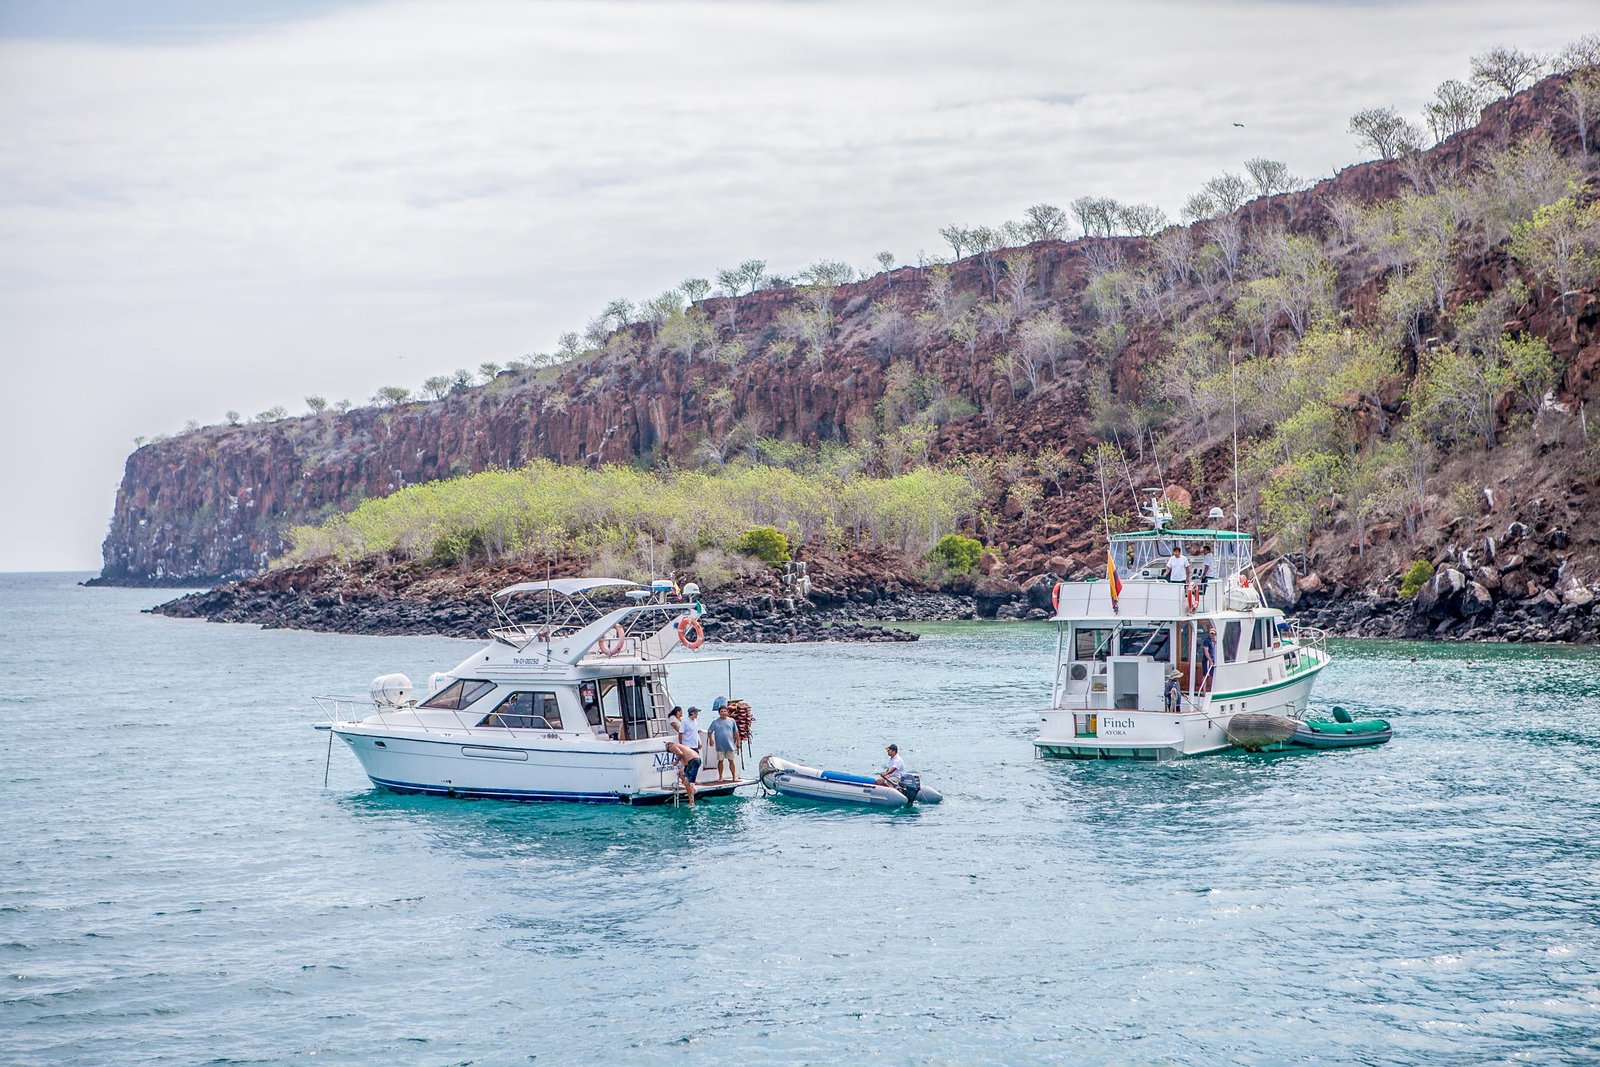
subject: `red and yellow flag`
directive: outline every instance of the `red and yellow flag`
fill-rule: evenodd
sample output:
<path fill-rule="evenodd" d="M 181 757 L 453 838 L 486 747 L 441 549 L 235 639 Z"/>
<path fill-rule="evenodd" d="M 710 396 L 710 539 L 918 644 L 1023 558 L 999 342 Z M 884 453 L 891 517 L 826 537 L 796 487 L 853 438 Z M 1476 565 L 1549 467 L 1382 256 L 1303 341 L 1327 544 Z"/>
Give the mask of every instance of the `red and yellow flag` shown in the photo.
<path fill-rule="evenodd" d="M 1116 609 L 1118 600 L 1122 591 L 1122 583 L 1118 575 L 1112 550 L 1108 547 L 1107 554 L 1108 576 L 1109 590 L 1113 608 Z"/>

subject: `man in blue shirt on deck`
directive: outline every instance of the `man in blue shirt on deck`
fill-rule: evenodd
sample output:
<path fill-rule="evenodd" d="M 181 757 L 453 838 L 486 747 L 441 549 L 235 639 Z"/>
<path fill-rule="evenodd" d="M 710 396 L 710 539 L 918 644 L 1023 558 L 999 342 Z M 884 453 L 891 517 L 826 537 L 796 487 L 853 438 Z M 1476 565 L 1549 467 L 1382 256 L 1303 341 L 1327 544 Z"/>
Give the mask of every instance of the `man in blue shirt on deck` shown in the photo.
<path fill-rule="evenodd" d="M 718 782 L 737 779 L 737 768 L 735 756 L 737 727 L 726 707 L 719 709 L 718 717 L 712 720 L 707 729 L 712 739 L 716 751 Z M 723 769 L 724 762 L 728 763 L 728 771 L 725 777 Z"/>
<path fill-rule="evenodd" d="M 1213 626 L 1209 622 L 1202 624 L 1198 637 L 1200 667 L 1202 674 L 1202 689 L 1209 689 L 1211 678 L 1216 664 L 1215 633 Z"/>

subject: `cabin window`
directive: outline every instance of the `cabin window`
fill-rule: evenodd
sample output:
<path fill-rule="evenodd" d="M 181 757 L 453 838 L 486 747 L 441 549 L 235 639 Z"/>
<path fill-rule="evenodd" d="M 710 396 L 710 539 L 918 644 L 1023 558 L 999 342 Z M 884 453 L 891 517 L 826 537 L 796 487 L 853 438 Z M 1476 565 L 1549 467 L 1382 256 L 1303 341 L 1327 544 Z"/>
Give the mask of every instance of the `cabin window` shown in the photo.
<path fill-rule="evenodd" d="M 1242 637 L 1242 626 L 1240 620 L 1231 620 L 1225 623 L 1223 638 L 1223 652 L 1226 662 L 1232 663 L 1238 661 L 1240 645 Z"/>
<path fill-rule="evenodd" d="M 1158 662 L 1170 662 L 1171 633 L 1167 627 L 1127 627 L 1122 630 L 1120 638 L 1120 655 L 1148 655 Z"/>
<path fill-rule="evenodd" d="M 1250 647 L 1252 651 L 1264 651 L 1270 644 L 1269 628 L 1271 624 L 1269 619 L 1258 619 L 1253 627 L 1251 643 Z"/>
<path fill-rule="evenodd" d="M 495 688 L 495 683 L 477 679 L 462 679 L 454 682 L 422 704 L 423 708 L 450 710 L 463 710 Z"/>
<path fill-rule="evenodd" d="M 562 722 L 555 692 L 520 692 L 511 693 L 477 725 L 481 727 L 490 727 L 520 729 L 562 729 Z"/>
<path fill-rule="evenodd" d="M 637 740 L 652 736 L 648 679 L 625 677 L 602 680 L 600 684 L 600 699 L 606 718 L 618 720 L 621 740 Z"/>
<path fill-rule="evenodd" d="M 602 726 L 603 719 L 596 682 L 586 681 L 581 684 L 579 689 L 580 701 L 586 719 L 590 726 L 598 728 Z"/>
<path fill-rule="evenodd" d="M 1109 649 L 1111 629 L 1078 628 L 1074 630 L 1074 658 L 1080 660 L 1104 660 Z"/>

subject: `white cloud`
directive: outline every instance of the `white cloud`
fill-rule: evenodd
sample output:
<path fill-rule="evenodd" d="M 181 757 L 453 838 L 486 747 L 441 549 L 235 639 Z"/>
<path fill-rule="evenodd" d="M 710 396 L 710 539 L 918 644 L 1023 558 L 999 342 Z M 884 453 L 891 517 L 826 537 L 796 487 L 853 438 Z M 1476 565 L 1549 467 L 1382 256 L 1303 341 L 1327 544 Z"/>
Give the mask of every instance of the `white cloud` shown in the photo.
<path fill-rule="evenodd" d="M 0 40 L 0 348 L 13 386 L 48 401 L 14 407 L 0 434 L 0 493 L 41 502 L 31 521 L 0 533 L 0 567 L 91 566 L 130 438 L 318 394 L 364 398 L 377 387 L 550 345 L 613 296 L 639 297 L 753 255 L 789 270 L 826 255 L 865 265 L 883 247 L 911 260 L 945 222 L 998 222 L 1034 202 L 1094 193 L 1177 206 L 1207 176 L 1259 153 L 1314 177 L 1356 158 L 1343 124 L 1356 107 L 1389 102 L 1414 112 L 1438 80 L 1462 74 L 1469 52 L 1498 41 L 1545 49 L 1583 32 L 1582 5 L 1554 0 L 1519 5 L 1444 3 L 1376 7 L 1312 4 L 830 3 L 396 3 L 178 43 Z"/>

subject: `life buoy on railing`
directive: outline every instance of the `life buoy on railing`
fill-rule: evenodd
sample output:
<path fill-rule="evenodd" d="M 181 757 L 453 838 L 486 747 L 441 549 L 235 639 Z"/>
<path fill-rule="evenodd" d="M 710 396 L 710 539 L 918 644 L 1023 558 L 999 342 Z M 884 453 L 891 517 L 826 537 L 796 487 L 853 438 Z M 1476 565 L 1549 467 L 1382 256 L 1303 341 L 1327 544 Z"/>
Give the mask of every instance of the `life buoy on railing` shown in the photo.
<path fill-rule="evenodd" d="M 1191 583 L 1186 587 L 1185 600 L 1187 611 L 1192 614 L 1196 611 L 1200 604 L 1202 593 L 1201 587 L 1196 583 Z"/>
<path fill-rule="evenodd" d="M 1053 587 L 1051 596 L 1053 608 L 1059 614 L 1059 604 L 1063 583 L 1058 581 Z"/>
<path fill-rule="evenodd" d="M 609 656 L 615 656 L 624 648 L 626 637 L 626 633 L 621 624 L 616 624 L 598 640 L 598 647 L 602 654 Z"/>
<path fill-rule="evenodd" d="M 690 650 L 697 650 L 702 646 L 704 639 L 703 627 L 696 617 L 686 617 L 679 620 L 677 627 L 678 636 L 681 643 Z"/>
<path fill-rule="evenodd" d="M 1240 588 L 1245 589 L 1250 588 L 1250 581 L 1248 576 L 1241 573 L 1239 577 L 1239 582 Z"/>

